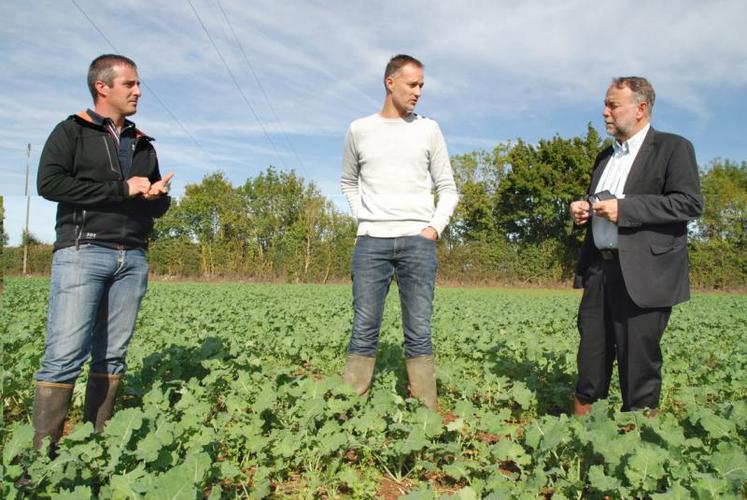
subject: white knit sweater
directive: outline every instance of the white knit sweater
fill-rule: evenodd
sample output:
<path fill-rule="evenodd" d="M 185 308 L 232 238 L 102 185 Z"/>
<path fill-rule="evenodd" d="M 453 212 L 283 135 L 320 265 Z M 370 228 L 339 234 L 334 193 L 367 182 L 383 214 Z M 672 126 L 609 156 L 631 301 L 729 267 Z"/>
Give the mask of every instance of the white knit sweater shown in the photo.
<path fill-rule="evenodd" d="M 342 164 L 341 188 L 347 199 L 353 216 L 358 219 L 358 235 L 367 235 L 375 237 L 394 237 L 415 235 L 428 226 L 432 226 L 440 234 L 448 223 L 450 217 L 458 201 L 458 197 L 446 145 L 438 124 L 433 120 L 412 114 L 405 118 L 384 118 L 377 113 L 352 122 L 346 136 Z M 438 195 L 438 204 L 434 205 L 433 188 Z"/>

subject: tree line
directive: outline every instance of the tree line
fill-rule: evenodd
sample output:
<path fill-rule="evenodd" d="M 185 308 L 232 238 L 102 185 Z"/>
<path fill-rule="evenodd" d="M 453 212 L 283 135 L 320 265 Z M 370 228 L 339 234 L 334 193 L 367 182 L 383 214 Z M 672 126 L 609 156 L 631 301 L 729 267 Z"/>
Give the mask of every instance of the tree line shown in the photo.
<path fill-rule="evenodd" d="M 440 281 L 462 284 L 523 283 L 561 283 L 571 278 L 584 231 L 574 227 L 568 213 L 568 204 L 586 194 L 594 158 L 609 143 L 589 124 L 585 136 L 566 138 L 558 136 L 532 144 L 520 140 L 498 144 L 492 151 L 479 150 L 451 158 L 461 202 L 438 244 Z M 161 276 L 300 282 L 331 282 L 348 280 L 356 226 L 355 221 L 322 195 L 316 185 L 289 171 L 279 171 L 271 167 L 235 187 L 221 171 L 206 175 L 199 184 L 188 185 L 182 198 L 175 201 L 167 214 L 157 221 L 148 253 L 152 273 Z M 707 288 L 743 288 L 747 282 L 747 162 L 714 159 L 701 171 L 701 187 L 707 203 L 703 217 L 690 225 L 691 279 L 696 286 Z M 31 271 L 48 273 L 51 247 L 36 243 L 29 253 Z M 7 248 L 3 257 L 6 272 L 20 273 L 20 249 Z"/>

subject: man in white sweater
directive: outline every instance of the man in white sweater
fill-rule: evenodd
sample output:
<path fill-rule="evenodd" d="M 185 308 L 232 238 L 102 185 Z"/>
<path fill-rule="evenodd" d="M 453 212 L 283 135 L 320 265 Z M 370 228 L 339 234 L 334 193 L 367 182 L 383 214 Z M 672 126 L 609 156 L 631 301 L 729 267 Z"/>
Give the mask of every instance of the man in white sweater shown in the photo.
<path fill-rule="evenodd" d="M 430 327 L 436 270 L 436 242 L 459 200 L 444 139 L 437 123 L 414 113 L 424 82 L 422 62 L 410 56 L 397 54 L 387 64 L 384 79 L 386 95 L 381 112 L 353 121 L 347 133 L 342 160 L 341 188 L 347 199 L 353 216 L 359 221 L 352 266 L 354 321 L 343 378 L 360 395 L 366 394 L 371 384 L 385 299 L 392 279 L 396 277 L 399 289 L 405 342 L 405 353 L 410 393 L 430 409 L 437 408 L 435 368 Z M 434 205 L 433 189 L 438 196 L 438 203 Z"/>

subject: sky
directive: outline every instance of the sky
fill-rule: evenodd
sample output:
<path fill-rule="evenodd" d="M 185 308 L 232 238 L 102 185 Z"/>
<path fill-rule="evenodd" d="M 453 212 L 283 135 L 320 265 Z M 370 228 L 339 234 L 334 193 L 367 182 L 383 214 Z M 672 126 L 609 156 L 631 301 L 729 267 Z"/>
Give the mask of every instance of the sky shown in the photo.
<path fill-rule="evenodd" d="M 653 127 L 685 136 L 692 141 L 702 168 L 716 158 L 747 161 L 747 48 L 742 33 L 747 14 L 747 2 L 740 0 L 662 0 L 653 2 L 592 0 L 392 1 L 164 0 L 103 2 L 91 0 L 4 0 L 0 36 L 0 189 L 6 211 L 5 226 L 11 245 L 19 244 L 26 210 L 24 185 L 27 160 L 30 167 L 30 232 L 45 243 L 54 241 L 54 204 L 36 196 L 36 173 L 40 154 L 50 130 L 69 115 L 92 106 L 85 80 L 89 61 L 103 53 L 121 53 L 136 61 L 144 87 L 137 114 L 131 117 L 143 131 L 155 138 L 162 172 L 173 171 L 172 193 L 177 197 L 207 174 L 220 170 L 237 186 L 271 166 L 293 171 L 314 184 L 342 210 L 346 205 L 339 191 L 339 171 L 344 134 L 351 120 L 377 112 L 384 101 L 383 70 L 391 55 L 409 53 L 425 63 L 425 86 L 416 111 L 439 122 L 452 156 L 520 139 L 532 143 L 555 136 L 584 136 L 589 121 L 602 133 L 602 101 L 612 76 L 646 75 L 658 93 L 653 113 Z"/>

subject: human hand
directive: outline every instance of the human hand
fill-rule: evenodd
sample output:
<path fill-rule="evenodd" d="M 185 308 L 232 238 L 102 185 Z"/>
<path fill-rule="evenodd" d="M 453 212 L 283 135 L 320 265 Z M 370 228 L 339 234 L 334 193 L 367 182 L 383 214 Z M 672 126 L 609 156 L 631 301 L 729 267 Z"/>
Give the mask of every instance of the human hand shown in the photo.
<path fill-rule="evenodd" d="M 435 228 L 431 227 L 433 226 L 429 226 L 421 230 L 420 234 L 424 237 L 431 240 L 435 241 L 438 240 L 438 233 Z"/>
<path fill-rule="evenodd" d="M 144 195 L 145 199 L 151 200 L 152 199 L 168 194 L 170 185 L 170 182 L 174 175 L 173 172 L 168 172 L 162 179 L 156 182 L 151 185 L 149 191 Z"/>
<path fill-rule="evenodd" d="M 616 224 L 618 221 L 618 199 L 614 198 L 612 199 L 603 200 L 595 202 L 592 206 L 592 209 L 595 215 Z"/>
<path fill-rule="evenodd" d="M 570 210 L 573 221 L 576 225 L 581 226 L 585 225 L 587 223 L 590 216 L 590 205 L 588 201 L 584 200 L 580 200 L 570 203 Z"/>
<path fill-rule="evenodd" d="M 128 197 L 134 197 L 140 195 L 146 195 L 149 191 L 151 184 L 147 177 L 132 177 L 128 179 L 127 178 L 126 182 L 128 186 Z"/>

